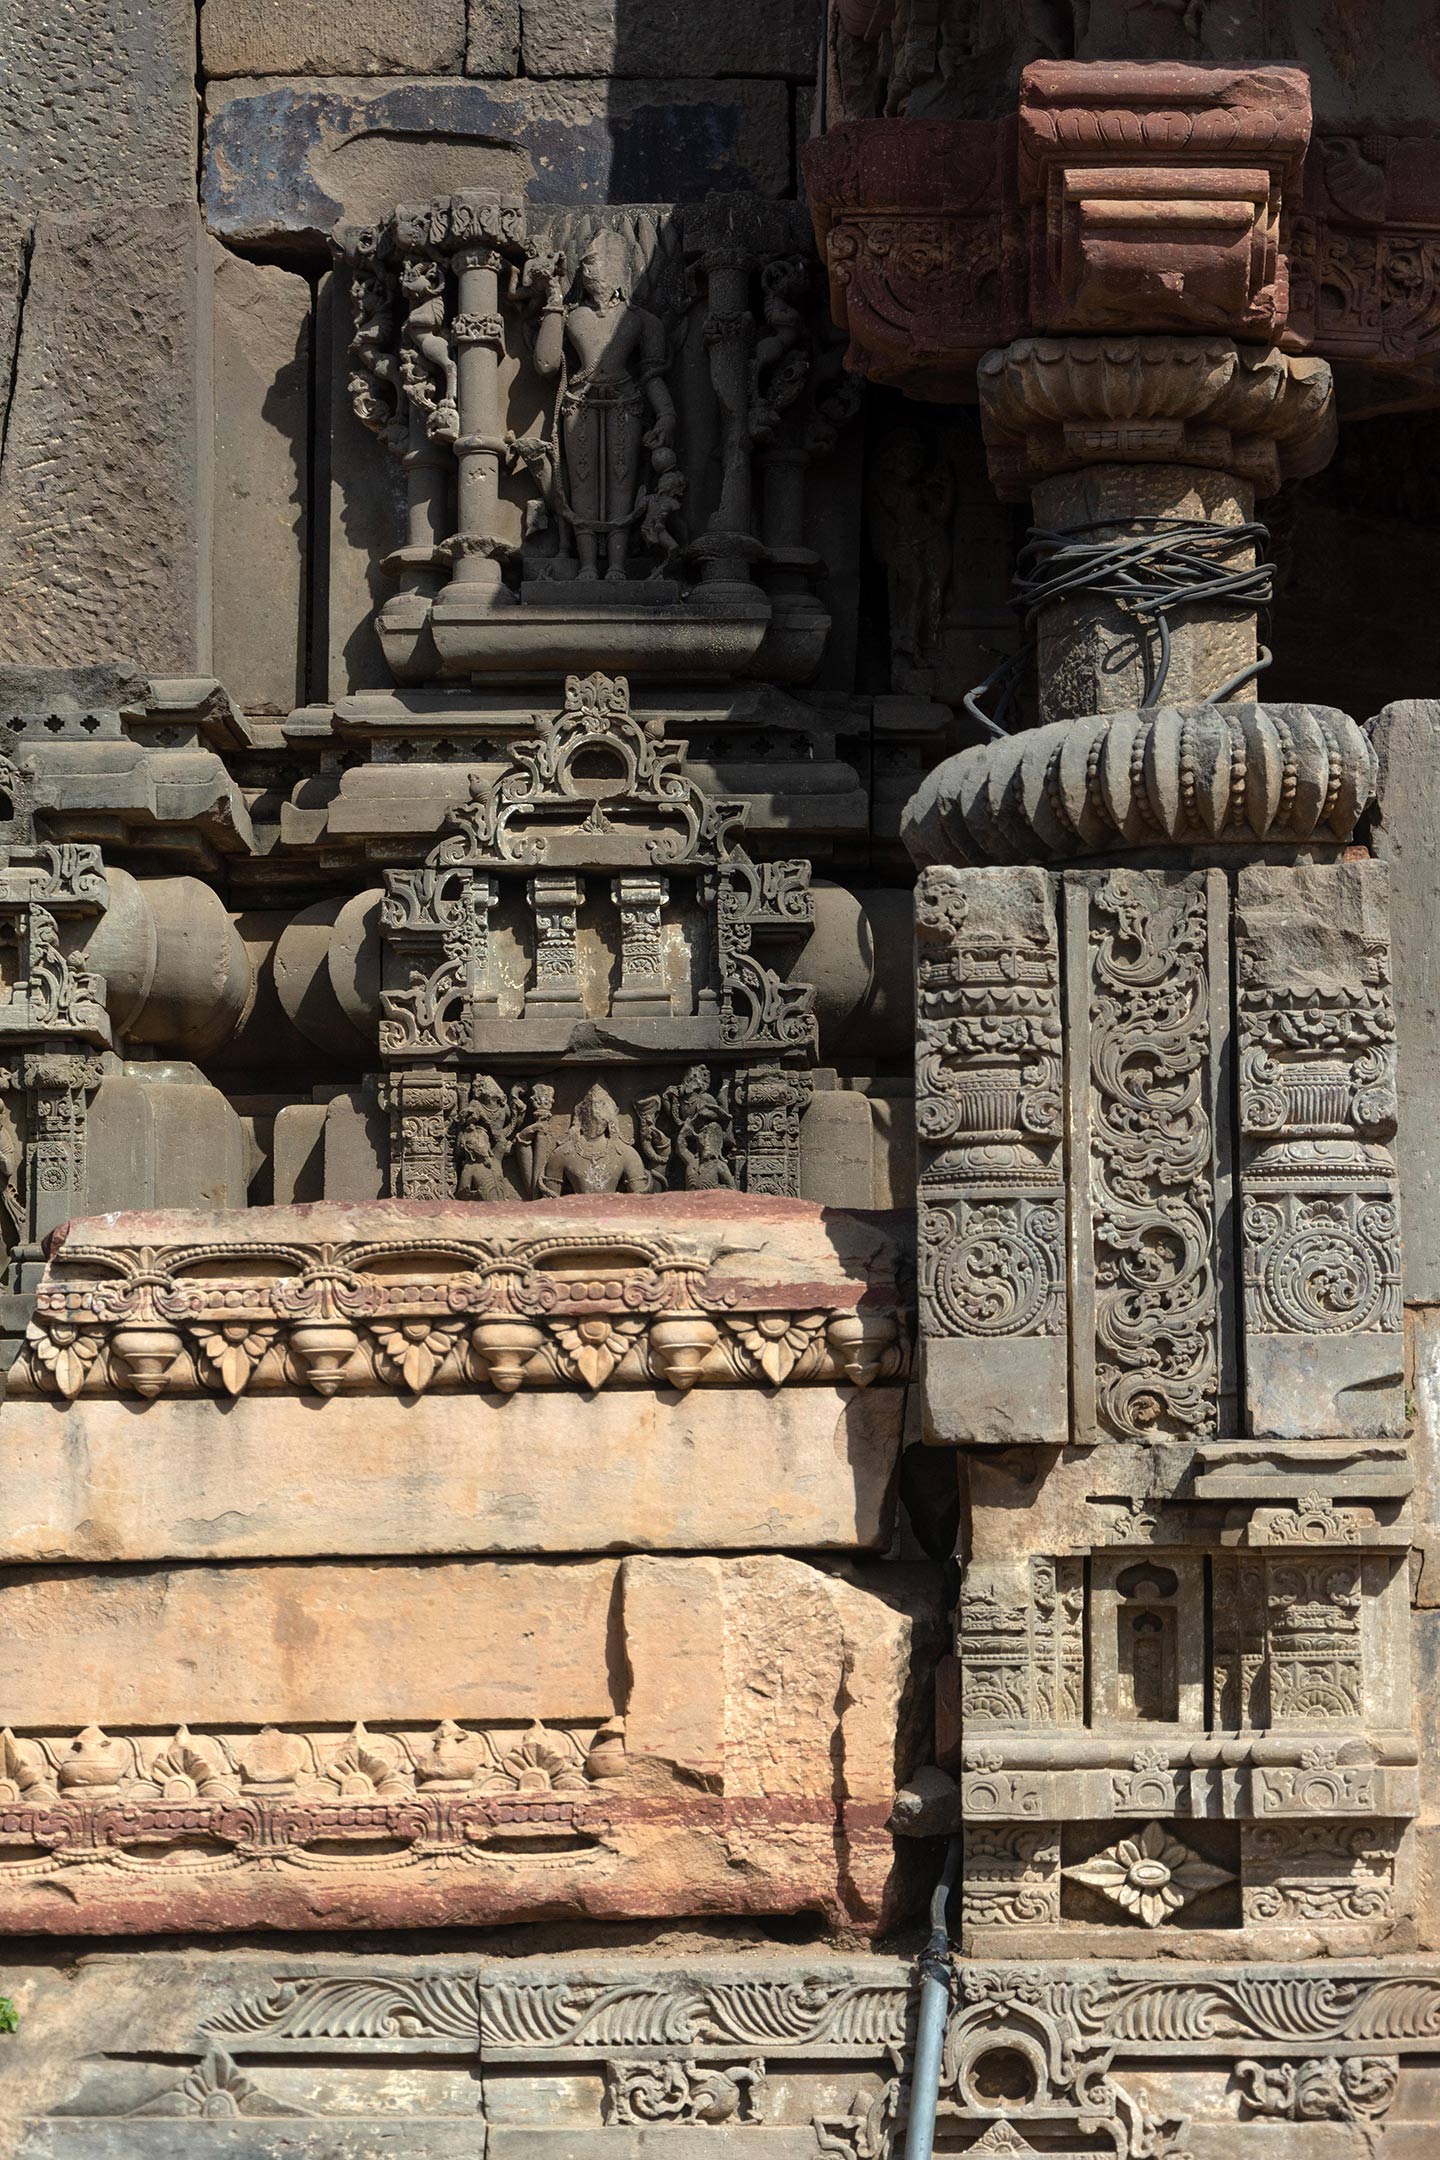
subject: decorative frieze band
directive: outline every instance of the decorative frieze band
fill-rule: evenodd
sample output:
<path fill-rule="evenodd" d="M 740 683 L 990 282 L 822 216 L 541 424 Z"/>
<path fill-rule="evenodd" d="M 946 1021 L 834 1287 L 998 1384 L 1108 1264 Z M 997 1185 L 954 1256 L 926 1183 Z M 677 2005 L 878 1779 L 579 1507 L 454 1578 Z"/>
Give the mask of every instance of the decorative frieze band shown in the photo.
<path fill-rule="evenodd" d="M 295 1390 L 423 1393 L 427 1388 L 669 1387 L 871 1382 L 900 1377 L 906 1369 L 906 1329 L 896 1290 L 857 1281 L 758 1283 L 724 1273 L 718 1252 L 643 1231 L 596 1230 L 567 1236 L 553 1229 L 530 1237 L 381 1237 L 305 1245 L 263 1240 L 121 1247 L 71 1236 L 43 1279 L 10 1389 L 65 1398 L 117 1389 L 146 1397 Z"/>

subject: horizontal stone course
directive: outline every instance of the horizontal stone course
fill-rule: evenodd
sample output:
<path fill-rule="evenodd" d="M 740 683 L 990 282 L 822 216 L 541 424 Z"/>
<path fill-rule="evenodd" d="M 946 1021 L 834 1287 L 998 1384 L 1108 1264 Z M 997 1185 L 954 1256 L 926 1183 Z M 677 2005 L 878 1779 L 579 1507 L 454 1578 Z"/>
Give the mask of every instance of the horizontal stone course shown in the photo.
<path fill-rule="evenodd" d="M 461 71 L 466 39 L 466 0 L 323 0 L 289 0 L 282 7 L 273 0 L 204 0 L 201 12 L 201 62 L 206 77 L 282 74 L 351 75 L 435 74 Z"/>
<path fill-rule="evenodd" d="M 212 84 L 208 93 L 203 201 L 210 230 L 229 243 L 321 250 L 336 223 L 374 224 L 399 201 L 421 201 L 452 190 L 486 188 L 526 195 L 533 203 L 696 201 L 715 191 L 784 196 L 793 190 L 788 86 L 781 81 L 707 80 L 678 75 L 670 79 L 624 81 L 545 79 L 502 83 L 437 76 L 390 85 L 371 78 L 242 77 Z"/>
<path fill-rule="evenodd" d="M 589 1397 L 538 1390 L 516 1396 L 434 1393 L 421 1398 L 168 1400 L 148 1405 L 89 1397 L 71 1407 L 15 1400 L 5 1411 L 6 1475 L 0 1483 L 0 1558 L 13 1561 L 293 1557 L 312 1554 L 884 1548 L 890 1538 L 905 1389 L 886 1385 L 862 1392 L 829 1384 L 760 1395 L 754 1389 L 698 1388 L 683 1398 L 630 1389 Z"/>

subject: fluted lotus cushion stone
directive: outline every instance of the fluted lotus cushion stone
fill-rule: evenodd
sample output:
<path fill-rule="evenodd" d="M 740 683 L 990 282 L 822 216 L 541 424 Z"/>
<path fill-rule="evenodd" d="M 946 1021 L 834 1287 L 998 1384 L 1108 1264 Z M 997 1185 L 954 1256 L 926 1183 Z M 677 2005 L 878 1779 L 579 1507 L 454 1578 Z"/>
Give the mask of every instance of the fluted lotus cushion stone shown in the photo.
<path fill-rule="evenodd" d="M 1323 706 L 1244 703 L 1131 710 L 1061 722 L 961 751 L 929 773 L 903 813 L 902 833 L 917 865 L 1039 862 L 1168 845 L 1345 843 L 1374 796 L 1378 763 L 1366 733 L 1346 714 Z"/>

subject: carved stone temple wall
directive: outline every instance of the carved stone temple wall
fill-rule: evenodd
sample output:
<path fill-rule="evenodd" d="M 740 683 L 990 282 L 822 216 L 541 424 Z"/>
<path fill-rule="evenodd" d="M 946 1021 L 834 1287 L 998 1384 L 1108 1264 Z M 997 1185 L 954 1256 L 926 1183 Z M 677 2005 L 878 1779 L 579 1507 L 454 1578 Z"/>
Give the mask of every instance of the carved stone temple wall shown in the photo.
<path fill-rule="evenodd" d="M 0 2160 L 899 2160 L 930 2099 L 916 2071 L 923 1980 L 945 1981 L 934 2152 L 946 2160 L 1433 2160 L 1440 2147 L 1440 101 L 1434 11 L 1405 0 L 1110 0 L 1013 8 L 982 0 L 403 0 L 102 0 L 10 15 L 0 122 Z M 925 1947 L 944 1868 L 949 1952 Z"/>

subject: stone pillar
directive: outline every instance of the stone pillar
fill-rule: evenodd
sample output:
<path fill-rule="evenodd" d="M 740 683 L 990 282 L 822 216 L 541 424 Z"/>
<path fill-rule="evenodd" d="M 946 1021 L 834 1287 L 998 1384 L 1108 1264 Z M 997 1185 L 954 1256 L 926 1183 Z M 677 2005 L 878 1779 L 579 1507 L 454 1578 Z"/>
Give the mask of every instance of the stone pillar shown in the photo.
<path fill-rule="evenodd" d="M 1256 503 L 1287 479 L 1317 471 L 1334 449 L 1335 430 L 1328 365 L 1218 338 L 1141 336 L 1125 338 L 1026 338 L 986 355 L 978 369 L 982 420 L 992 480 L 1004 500 L 1031 500 L 1037 544 L 1021 571 L 1056 570 L 1055 542 L 1096 549 L 1126 541 L 1200 545 L 1187 566 L 1191 578 L 1205 581 L 1207 558 L 1217 572 L 1250 570 L 1257 557 L 1248 535 L 1217 546 L 1223 532 L 1251 525 Z M 1142 603 L 1082 587 L 1087 573 L 1153 586 L 1156 578 L 1143 561 L 1102 566 L 1072 557 L 1066 567 L 1076 595 L 1043 603 L 1035 613 L 1042 721 L 1121 710 L 1155 702 L 1194 703 L 1226 690 L 1249 696 L 1258 654 L 1255 600 L 1204 600 L 1167 611 L 1168 665 L 1158 621 Z"/>
<path fill-rule="evenodd" d="M 453 599 L 466 605 L 518 604 L 502 583 L 502 565 L 496 542 L 500 460 L 503 450 L 503 420 L 499 391 L 499 360 L 504 347 L 504 331 L 499 309 L 499 275 L 505 263 L 497 246 L 481 244 L 457 249 L 451 261 L 458 280 L 458 305 L 453 327 L 457 360 L 460 432 L 455 447 L 458 462 L 457 509 L 452 580 Z"/>
<path fill-rule="evenodd" d="M 526 1016 L 575 1014 L 583 1010 L 578 973 L 577 916 L 585 891 L 583 880 L 565 872 L 543 872 L 529 879 L 528 891 L 535 932 L 535 976 L 525 998 Z"/>
<path fill-rule="evenodd" d="M 611 895 L 621 917 L 620 980 L 613 1001 L 616 1008 L 669 1016 L 671 1005 L 665 981 L 662 910 L 670 894 L 666 878 L 631 874 L 612 879 Z"/>

